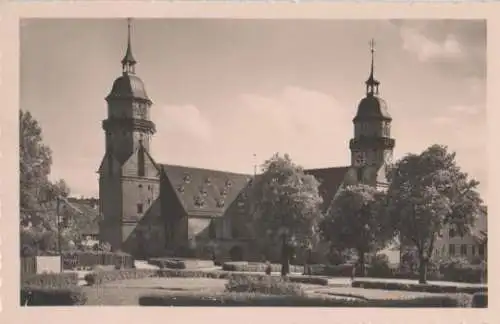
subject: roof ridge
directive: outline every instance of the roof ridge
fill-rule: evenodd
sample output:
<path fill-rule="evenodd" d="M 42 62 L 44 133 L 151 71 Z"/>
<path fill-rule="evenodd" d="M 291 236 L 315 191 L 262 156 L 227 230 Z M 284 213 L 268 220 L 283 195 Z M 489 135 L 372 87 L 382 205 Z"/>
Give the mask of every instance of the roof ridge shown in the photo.
<path fill-rule="evenodd" d="M 337 169 L 347 169 L 351 167 L 348 165 L 346 166 L 342 166 L 330 167 L 326 167 L 312 168 L 304 169 L 304 171 L 322 170 Z"/>
<path fill-rule="evenodd" d="M 173 167 L 189 169 L 193 169 L 203 171 L 208 171 L 217 172 L 221 173 L 234 175 L 249 176 L 253 176 L 252 174 L 248 173 L 242 173 L 217 169 L 212 169 L 199 167 L 186 165 L 170 164 L 164 163 L 159 164 L 162 166 Z"/>

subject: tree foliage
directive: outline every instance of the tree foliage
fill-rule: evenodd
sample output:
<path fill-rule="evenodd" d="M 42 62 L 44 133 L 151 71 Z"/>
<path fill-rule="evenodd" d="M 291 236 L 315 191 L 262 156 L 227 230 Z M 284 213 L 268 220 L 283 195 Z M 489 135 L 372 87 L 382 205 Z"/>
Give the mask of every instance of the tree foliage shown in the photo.
<path fill-rule="evenodd" d="M 343 187 L 334 200 L 320 226 L 322 238 L 331 244 L 341 249 L 355 249 L 358 255 L 361 267 L 364 267 L 364 258 L 366 253 L 375 252 L 384 247 L 393 238 L 394 233 L 386 213 L 385 204 L 385 194 L 374 187 L 362 184 Z"/>
<path fill-rule="evenodd" d="M 262 169 L 263 173 L 256 178 L 249 192 L 248 199 L 256 233 L 264 239 L 268 239 L 272 242 L 281 242 L 284 251 L 292 246 L 308 246 L 314 243 L 317 236 L 317 227 L 321 214 L 320 208 L 322 199 L 318 191 L 319 182 L 312 176 L 305 174 L 303 168 L 295 164 L 287 154 L 282 157 L 277 153 L 263 164 Z M 284 264 L 289 262 L 289 255 L 283 251 Z"/>
<path fill-rule="evenodd" d="M 19 111 L 19 146 L 20 158 L 19 162 L 20 170 L 20 228 L 22 253 L 38 253 L 54 249 L 57 245 L 58 218 L 56 197 L 68 197 L 70 190 L 63 179 L 53 183 L 49 179 L 52 161 L 52 154 L 50 148 L 43 143 L 42 128 L 30 112 Z M 78 236 L 73 221 L 68 221 L 61 231 L 62 244 Z M 69 220 L 73 218 L 75 211 L 67 208 L 60 208 L 59 216 L 64 216 Z"/>
<path fill-rule="evenodd" d="M 478 182 L 468 177 L 467 173 L 462 172 L 455 159 L 455 153 L 449 153 L 446 146 L 433 145 L 420 154 L 409 154 L 396 163 L 388 173 L 390 184 L 388 191 L 388 207 L 391 222 L 405 245 L 409 243 L 416 249 L 419 258 L 420 270 L 420 282 L 426 282 L 426 266 L 432 254 L 435 241 L 446 227 L 454 228 L 458 233 L 464 235 L 469 234 L 477 216 L 486 211 L 483 202 L 477 190 Z"/>

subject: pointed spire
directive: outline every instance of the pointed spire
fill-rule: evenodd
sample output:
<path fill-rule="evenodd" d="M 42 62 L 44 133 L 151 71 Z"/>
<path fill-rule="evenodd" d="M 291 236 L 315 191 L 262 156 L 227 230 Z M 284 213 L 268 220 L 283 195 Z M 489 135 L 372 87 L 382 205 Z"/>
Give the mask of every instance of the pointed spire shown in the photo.
<path fill-rule="evenodd" d="M 132 52 L 131 43 L 131 18 L 127 18 L 128 28 L 128 41 L 127 46 L 126 53 L 124 57 L 121 62 L 122 63 L 123 73 L 131 73 L 131 74 L 135 73 L 135 67 L 136 61 L 133 56 Z"/>
<path fill-rule="evenodd" d="M 380 82 L 375 79 L 374 76 L 374 62 L 375 42 L 373 38 L 370 42 L 371 60 L 371 64 L 370 75 L 367 81 L 365 82 L 367 95 L 378 95 L 378 89 Z"/>

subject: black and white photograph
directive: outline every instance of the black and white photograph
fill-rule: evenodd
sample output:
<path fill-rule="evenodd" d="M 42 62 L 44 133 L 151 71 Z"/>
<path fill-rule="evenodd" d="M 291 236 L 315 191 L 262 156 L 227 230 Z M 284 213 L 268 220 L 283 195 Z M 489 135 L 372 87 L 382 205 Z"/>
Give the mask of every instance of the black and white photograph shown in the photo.
<path fill-rule="evenodd" d="M 311 19 L 149 18 L 132 16 L 117 18 L 24 18 L 19 20 L 19 222 L 20 306 L 195 306 L 426 308 L 488 308 L 487 268 L 488 147 L 487 100 L 487 19 Z"/>

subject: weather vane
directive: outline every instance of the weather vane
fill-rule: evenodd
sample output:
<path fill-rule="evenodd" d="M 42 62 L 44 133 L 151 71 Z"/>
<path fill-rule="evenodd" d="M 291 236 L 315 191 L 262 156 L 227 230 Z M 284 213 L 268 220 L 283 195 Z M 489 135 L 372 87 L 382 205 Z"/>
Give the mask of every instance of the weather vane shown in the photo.
<path fill-rule="evenodd" d="M 372 53 L 375 52 L 375 42 L 373 38 L 372 38 L 370 42 L 370 49 Z"/>

